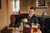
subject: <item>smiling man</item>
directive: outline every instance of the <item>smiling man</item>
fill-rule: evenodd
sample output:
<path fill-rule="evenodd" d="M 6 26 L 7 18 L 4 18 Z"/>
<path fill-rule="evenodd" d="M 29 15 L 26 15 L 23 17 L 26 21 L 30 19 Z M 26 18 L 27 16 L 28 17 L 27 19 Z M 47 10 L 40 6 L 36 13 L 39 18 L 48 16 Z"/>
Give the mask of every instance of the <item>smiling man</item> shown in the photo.
<path fill-rule="evenodd" d="M 35 8 L 33 7 L 31 7 L 29 11 L 28 19 L 30 20 L 34 15 L 35 17 Z"/>
<path fill-rule="evenodd" d="M 32 27 L 32 23 L 38 23 L 37 17 L 35 15 L 35 9 L 36 8 L 32 7 L 29 9 L 28 20 L 29 26 L 27 24 L 26 27 L 31 27 Z"/>

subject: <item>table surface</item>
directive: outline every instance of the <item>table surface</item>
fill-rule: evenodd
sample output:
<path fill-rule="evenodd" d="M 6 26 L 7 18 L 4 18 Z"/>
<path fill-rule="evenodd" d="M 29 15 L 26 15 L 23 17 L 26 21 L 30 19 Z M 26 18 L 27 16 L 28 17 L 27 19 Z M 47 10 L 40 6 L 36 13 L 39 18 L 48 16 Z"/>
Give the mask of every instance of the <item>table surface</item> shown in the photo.
<path fill-rule="evenodd" d="M 39 18 L 50 18 L 50 16 L 43 16 L 35 15 Z"/>

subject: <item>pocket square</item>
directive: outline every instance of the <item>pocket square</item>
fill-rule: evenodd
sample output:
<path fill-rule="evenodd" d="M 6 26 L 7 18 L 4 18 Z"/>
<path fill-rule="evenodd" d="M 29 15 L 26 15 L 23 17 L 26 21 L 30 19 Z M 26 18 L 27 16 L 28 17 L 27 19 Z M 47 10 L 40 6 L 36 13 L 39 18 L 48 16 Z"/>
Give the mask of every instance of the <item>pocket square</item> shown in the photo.
<path fill-rule="evenodd" d="M 33 20 L 32 21 L 33 23 Z"/>

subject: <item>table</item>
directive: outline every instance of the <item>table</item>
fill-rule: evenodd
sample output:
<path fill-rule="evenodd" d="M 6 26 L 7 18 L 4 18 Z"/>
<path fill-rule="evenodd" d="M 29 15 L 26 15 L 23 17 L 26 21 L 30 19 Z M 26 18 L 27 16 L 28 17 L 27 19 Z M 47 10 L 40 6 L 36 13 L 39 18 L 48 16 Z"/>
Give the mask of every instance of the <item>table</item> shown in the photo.
<path fill-rule="evenodd" d="M 33 33 L 33 32 L 32 28 L 23 27 L 23 33 Z M 39 30 L 38 28 L 38 33 L 43 33 Z"/>
<path fill-rule="evenodd" d="M 45 28 L 49 29 L 45 26 L 44 25 L 45 19 L 50 18 L 50 16 L 37 16 L 37 18 L 41 18 L 43 21 L 43 25 L 40 27 L 42 27 L 42 31 L 44 27 Z"/>

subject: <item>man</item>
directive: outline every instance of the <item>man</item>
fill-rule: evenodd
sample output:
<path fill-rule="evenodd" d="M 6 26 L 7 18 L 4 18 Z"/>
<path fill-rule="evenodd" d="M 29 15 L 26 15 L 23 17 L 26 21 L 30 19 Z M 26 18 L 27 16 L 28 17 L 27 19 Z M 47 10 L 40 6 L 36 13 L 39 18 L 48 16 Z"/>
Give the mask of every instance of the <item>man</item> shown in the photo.
<path fill-rule="evenodd" d="M 32 25 L 32 23 L 38 23 L 37 17 L 35 15 L 35 8 L 33 7 L 31 7 L 29 11 L 28 19 L 29 25 L 30 26 L 26 25 L 25 27 L 31 27 Z"/>

